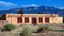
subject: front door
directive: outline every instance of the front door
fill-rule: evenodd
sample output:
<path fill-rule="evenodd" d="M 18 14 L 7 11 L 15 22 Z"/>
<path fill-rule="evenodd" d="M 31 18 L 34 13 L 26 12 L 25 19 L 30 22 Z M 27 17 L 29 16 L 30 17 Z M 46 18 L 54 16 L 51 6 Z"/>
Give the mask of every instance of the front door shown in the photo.
<path fill-rule="evenodd" d="M 32 24 L 35 24 L 33 25 L 37 24 L 37 19 L 34 17 L 32 17 Z"/>

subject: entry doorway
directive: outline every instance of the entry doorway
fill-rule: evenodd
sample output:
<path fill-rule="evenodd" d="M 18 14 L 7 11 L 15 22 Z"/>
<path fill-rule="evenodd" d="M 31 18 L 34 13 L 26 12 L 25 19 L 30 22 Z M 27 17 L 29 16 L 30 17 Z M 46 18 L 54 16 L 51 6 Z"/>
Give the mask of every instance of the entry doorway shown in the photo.
<path fill-rule="evenodd" d="M 32 24 L 35 25 L 37 24 L 37 18 L 36 17 L 32 17 Z"/>

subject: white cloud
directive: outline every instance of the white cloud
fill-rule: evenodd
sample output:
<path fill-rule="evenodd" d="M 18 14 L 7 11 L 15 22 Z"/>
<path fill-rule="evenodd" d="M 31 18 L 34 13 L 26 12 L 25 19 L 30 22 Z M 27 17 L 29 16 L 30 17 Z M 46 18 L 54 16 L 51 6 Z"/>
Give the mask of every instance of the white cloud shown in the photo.
<path fill-rule="evenodd" d="M 0 1 L 0 5 L 7 6 L 16 6 L 18 5 L 10 2 L 8 2 Z"/>
<path fill-rule="evenodd" d="M 60 9 L 64 9 L 64 7 L 62 6 L 53 6 Z"/>
<path fill-rule="evenodd" d="M 35 4 L 31 4 L 31 6 L 38 6 Z"/>
<path fill-rule="evenodd" d="M 64 7 L 59 7 L 57 8 L 64 9 Z"/>
<path fill-rule="evenodd" d="M 33 6 L 38 7 L 40 5 L 32 4 L 30 5 L 21 5 L 21 7 L 28 7 Z"/>

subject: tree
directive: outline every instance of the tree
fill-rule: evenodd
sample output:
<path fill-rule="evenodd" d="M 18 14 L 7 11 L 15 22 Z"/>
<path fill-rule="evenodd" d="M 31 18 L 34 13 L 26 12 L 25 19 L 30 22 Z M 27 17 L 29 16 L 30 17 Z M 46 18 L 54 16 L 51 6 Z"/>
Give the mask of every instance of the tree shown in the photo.
<path fill-rule="evenodd" d="M 0 20 L 6 20 L 6 14 L 2 14 L 4 15 L 0 16 Z"/>
<path fill-rule="evenodd" d="M 39 11 L 37 14 L 41 14 Z"/>
<path fill-rule="evenodd" d="M 18 14 L 23 14 L 24 13 L 21 9 L 20 11 L 19 9 Z"/>

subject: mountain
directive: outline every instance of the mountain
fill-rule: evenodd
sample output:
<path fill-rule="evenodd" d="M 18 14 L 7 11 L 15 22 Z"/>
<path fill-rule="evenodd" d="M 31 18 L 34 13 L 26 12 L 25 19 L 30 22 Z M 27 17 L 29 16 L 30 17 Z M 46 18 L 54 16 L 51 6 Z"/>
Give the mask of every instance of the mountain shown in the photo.
<path fill-rule="evenodd" d="M 15 14 L 18 13 L 19 9 L 20 9 L 26 14 L 37 14 L 39 12 L 42 14 L 54 14 L 52 13 L 57 14 L 60 16 L 63 16 L 64 18 L 64 9 L 60 9 L 55 7 L 47 6 L 40 6 L 38 7 L 32 6 L 30 7 L 25 7 L 19 8 L 15 8 L 7 10 L 2 10 L 0 11 L 0 15 L 8 13 L 10 14 L 11 13 Z"/>

